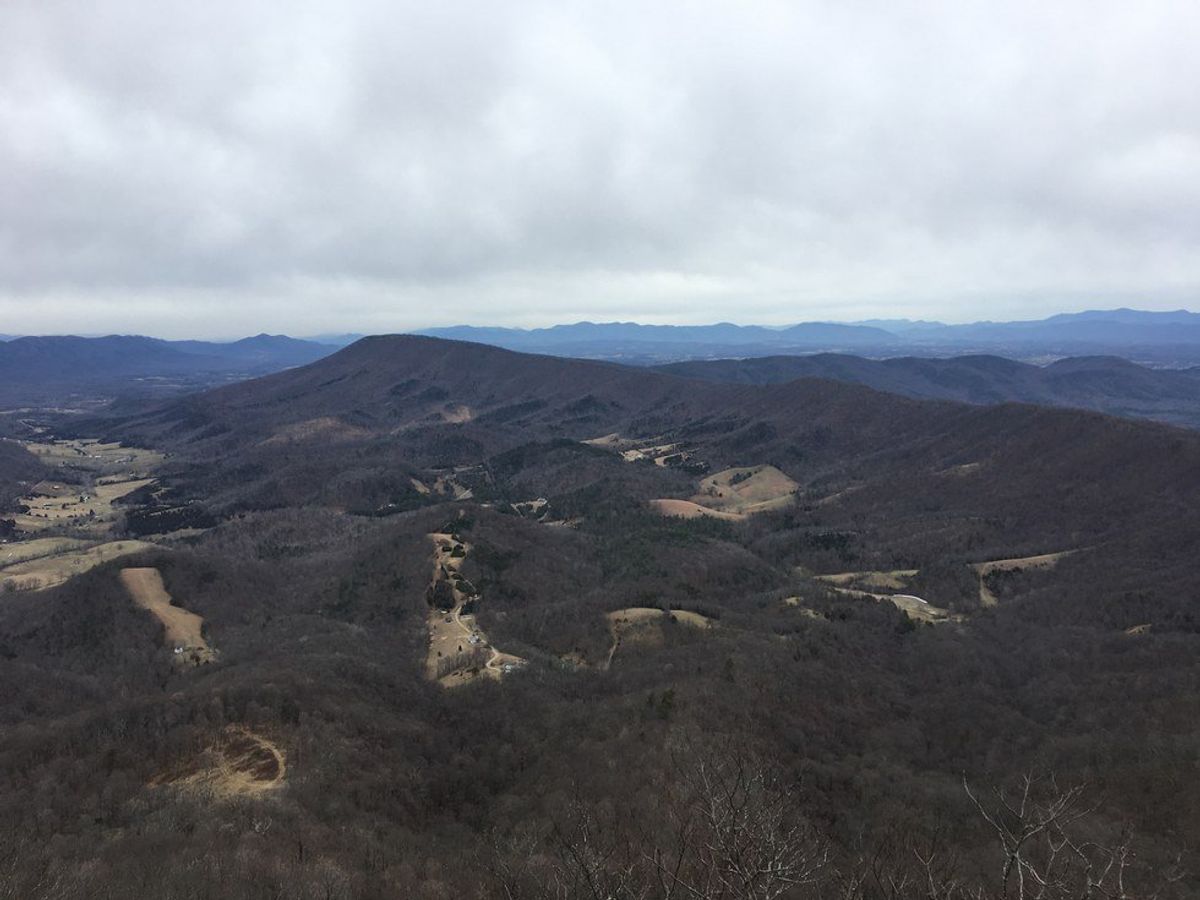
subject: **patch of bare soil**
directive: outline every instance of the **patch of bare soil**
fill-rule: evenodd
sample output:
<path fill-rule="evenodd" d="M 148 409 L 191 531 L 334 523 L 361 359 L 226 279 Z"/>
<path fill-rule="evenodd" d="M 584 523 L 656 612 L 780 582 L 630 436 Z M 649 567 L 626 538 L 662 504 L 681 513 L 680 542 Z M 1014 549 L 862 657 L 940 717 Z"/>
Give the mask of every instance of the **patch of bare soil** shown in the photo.
<path fill-rule="evenodd" d="M 164 627 L 164 642 L 174 651 L 176 663 L 181 667 L 198 666 L 215 661 L 217 654 L 202 637 L 203 618 L 171 603 L 172 599 L 166 590 L 160 572 L 155 568 L 125 568 L 120 575 L 121 581 L 136 604 L 152 613 Z"/>
<path fill-rule="evenodd" d="M 170 785 L 199 792 L 217 799 L 223 799 L 259 795 L 275 790 L 283 785 L 287 770 L 285 754 L 275 743 L 243 726 L 229 726 L 201 753 L 166 770 L 151 780 L 151 786 Z"/>
<path fill-rule="evenodd" d="M 442 409 L 439 414 L 442 422 L 449 424 L 459 424 L 471 421 L 474 417 L 474 411 L 468 406 L 460 404 L 449 404 Z"/>

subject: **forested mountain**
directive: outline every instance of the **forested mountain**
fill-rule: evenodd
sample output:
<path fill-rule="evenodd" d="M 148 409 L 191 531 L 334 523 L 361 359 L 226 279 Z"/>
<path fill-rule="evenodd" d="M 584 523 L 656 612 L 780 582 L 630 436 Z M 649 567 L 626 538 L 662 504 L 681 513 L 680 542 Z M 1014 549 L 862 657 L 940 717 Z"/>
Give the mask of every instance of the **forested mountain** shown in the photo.
<path fill-rule="evenodd" d="M 1016 897 L 1002 881 L 1009 836 L 1051 817 L 1020 849 L 1023 865 L 1075 897 L 1115 859 L 1128 897 L 1190 898 L 1200 820 L 1200 622 L 1195 549 L 1200 540 L 1200 434 L 1073 409 L 912 399 L 826 379 L 741 385 L 415 336 L 371 337 L 309 365 L 198 394 L 88 417 L 44 418 L 59 438 L 114 438 L 164 454 L 149 483 L 122 497 L 114 541 L 142 540 L 136 551 L 42 590 L 8 589 L 0 609 L 0 868 L 14 897 L 315 897 L 643 898 L 777 896 L 786 900 Z M 177 628 L 193 620 L 205 655 L 189 655 L 149 609 Z M 751 875 L 746 889 L 714 888 L 737 864 Z M 993 787 L 1027 798 L 1024 812 L 1003 812 Z"/>
<path fill-rule="evenodd" d="M 945 399 L 977 404 L 1016 402 L 1090 409 L 1116 415 L 1158 420 L 1193 428 L 1200 427 L 1200 380 L 1197 369 L 1174 370 L 1150 369 L 1116 357 L 1066 358 L 1041 367 L 993 356 L 938 358 L 905 357 L 879 360 L 836 354 L 803 355 L 681 362 L 658 367 L 659 371 L 713 381 L 752 384 L 779 383 L 808 376 L 859 384 L 909 397 Z"/>

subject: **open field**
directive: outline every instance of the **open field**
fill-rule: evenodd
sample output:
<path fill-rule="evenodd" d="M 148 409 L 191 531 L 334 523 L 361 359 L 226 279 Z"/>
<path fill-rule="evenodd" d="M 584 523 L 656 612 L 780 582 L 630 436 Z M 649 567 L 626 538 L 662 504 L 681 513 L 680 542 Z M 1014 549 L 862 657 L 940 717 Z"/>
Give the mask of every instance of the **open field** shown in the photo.
<path fill-rule="evenodd" d="M 875 571 L 849 572 L 815 576 L 817 579 L 839 587 L 859 587 L 865 589 L 888 590 L 901 590 L 906 587 L 907 580 L 917 575 L 918 570 Z"/>
<path fill-rule="evenodd" d="M 205 640 L 202 634 L 204 620 L 199 616 L 172 603 L 172 598 L 166 590 L 160 572 L 154 568 L 127 568 L 121 571 L 120 579 L 136 604 L 152 613 L 163 624 L 165 643 L 174 649 L 177 664 L 181 666 L 199 666 L 216 660 L 216 653 Z"/>
<path fill-rule="evenodd" d="M 1056 565 L 1059 560 L 1078 551 L 1069 550 L 1020 558 L 1001 559 L 973 564 L 972 567 L 979 576 L 980 602 L 984 607 L 994 607 L 999 600 L 986 584 L 986 577 L 996 571 L 1010 571 L 1029 568 L 1036 569 L 1050 568 Z"/>
<path fill-rule="evenodd" d="M 209 795 L 217 800 L 258 795 L 278 789 L 283 785 L 287 770 L 285 754 L 275 743 L 243 726 L 228 726 L 212 745 L 195 757 L 156 776 L 150 782 L 151 786 L 171 785 Z"/>
<path fill-rule="evenodd" d="M 652 645 L 661 644 L 663 637 L 661 627 L 669 621 L 703 630 L 713 627 L 709 618 L 693 611 L 678 609 L 665 610 L 655 607 L 632 607 L 608 612 L 606 616 L 612 641 L 603 669 L 608 669 L 617 651 L 626 639 Z"/>
<path fill-rule="evenodd" d="M 13 518 L 21 531 L 34 533 L 62 526 L 96 535 L 106 533 L 119 514 L 114 508 L 115 501 L 150 483 L 154 479 L 139 478 L 122 481 L 110 480 L 97 481 L 91 488 L 46 481 L 35 485 L 29 496 L 20 499 L 20 503 L 29 508 L 29 512 L 16 514 Z"/>
<path fill-rule="evenodd" d="M 111 560 L 150 549 L 158 549 L 157 545 L 140 540 L 124 540 L 103 543 L 81 549 L 73 549 L 48 554 L 0 569 L 0 591 L 17 590 L 41 590 L 61 584 L 73 577 Z"/>
<path fill-rule="evenodd" d="M 98 473 L 108 474 L 110 470 L 124 470 L 132 472 L 147 473 L 164 461 L 162 454 L 155 451 L 142 448 L 124 447 L 117 443 L 103 443 L 94 439 L 78 440 L 59 440 L 51 442 L 23 442 L 24 446 L 44 464 L 51 467 L 71 467 Z"/>
<path fill-rule="evenodd" d="M 744 515 L 785 507 L 791 504 L 798 484 L 774 466 L 765 465 L 751 467 L 731 468 L 702 479 L 699 492 L 691 500 L 712 509 Z"/>
<path fill-rule="evenodd" d="M 789 506 L 793 501 L 798 484 L 772 465 L 728 469 L 702 479 L 697 493 L 688 500 L 672 499 L 656 499 L 650 501 L 652 507 L 662 515 L 685 518 L 709 517 L 732 521 L 744 519 L 748 515 Z"/>
<path fill-rule="evenodd" d="M 4 544 L 0 544 L 0 569 L 20 563 L 87 547 L 88 542 L 80 539 L 52 537 L 53 538 L 41 538 Z"/>
<path fill-rule="evenodd" d="M 657 499 L 649 501 L 651 507 L 664 516 L 687 518 L 708 517 L 731 521 L 741 521 L 745 516 L 741 514 L 711 509 L 689 500 L 669 499 Z"/>

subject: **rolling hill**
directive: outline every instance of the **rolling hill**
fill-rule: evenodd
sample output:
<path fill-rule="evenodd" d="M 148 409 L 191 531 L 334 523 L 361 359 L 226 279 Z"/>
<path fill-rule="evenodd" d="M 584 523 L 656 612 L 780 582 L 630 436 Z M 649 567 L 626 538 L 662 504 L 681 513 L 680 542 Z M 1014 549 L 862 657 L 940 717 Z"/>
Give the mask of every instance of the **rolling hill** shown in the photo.
<path fill-rule="evenodd" d="M 1131 845 L 1129 885 L 1173 872 L 1200 832 L 1195 548 L 1200 540 L 1200 434 L 1081 410 L 908 398 L 834 380 L 804 378 L 769 384 L 717 383 L 640 368 L 543 356 L 426 337 L 382 335 L 297 368 L 184 397 L 126 403 L 103 416 L 46 418 L 58 436 L 102 437 L 157 449 L 154 481 L 124 498 L 113 539 L 136 549 L 39 592 L 15 586 L 0 601 L 0 820 L 0 862 L 14 896 L 259 896 L 410 897 L 549 897 L 542 887 L 575 878 L 558 896 L 592 897 L 584 876 L 659 897 L 656 860 L 680 851 L 680 871 L 703 871 L 704 854 L 677 850 L 703 816 L 713 779 L 736 778 L 732 801 L 773 837 L 800 833 L 822 865 L 812 898 L 870 878 L 927 885 L 930 839 L 949 848 L 933 879 L 986 897 L 1004 860 L 962 786 L 1019 786 L 1030 771 L 1037 800 L 1061 785 L 1094 785 L 1075 825 L 1098 847 Z"/>
<path fill-rule="evenodd" d="M 681 362 L 658 367 L 658 371 L 713 381 L 750 384 L 768 384 L 815 377 L 865 385 L 878 390 L 915 398 L 945 399 L 975 404 L 1018 402 L 1088 409 L 1116 415 L 1157 420 L 1193 428 L 1200 428 L 1200 378 L 1195 370 L 1154 370 L 1114 357 L 1066 358 L 1041 367 L 992 356 L 937 358 L 908 357 L 879 360 L 836 354 L 807 355 Z"/>
<path fill-rule="evenodd" d="M 380 483 L 379 507 L 395 484 L 382 476 L 391 466 L 476 466 L 533 442 L 580 441 L 608 434 L 682 444 L 713 470 L 770 462 L 796 480 L 813 501 L 855 487 L 836 507 L 847 523 L 856 516 L 879 520 L 892 538 L 914 544 L 931 538 L 928 526 L 917 524 L 918 510 L 936 508 L 945 519 L 971 519 L 979 509 L 1022 510 L 1020 518 L 1000 517 L 972 527 L 978 540 L 1009 541 L 1102 540 L 1136 523 L 1151 529 L 1167 507 L 1180 513 L 1194 500 L 1200 509 L 1200 487 L 1190 475 L 1200 464 L 1200 436 L 1163 426 L 1135 423 L 1092 413 L 1007 403 L 995 407 L 903 398 L 856 384 L 810 378 L 765 385 L 704 382 L 633 367 L 522 354 L 468 343 L 409 336 L 384 336 L 365 339 L 314 364 L 175 401 L 149 414 L 125 418 L 117 427 L 131 442 L 172 447 L 181 459 L 206 460 L 207 492 L 225 497 L 281 497 L 339 505 L 338 484 L 361 505 L 367 481 Z M 968 360 L 966 372 L 986 373 L 991 383 L 1017 382 L 1029 369 L 1003 360 Z M 359 476 L 348 477 L 343 460 L 352 453 Z M 532 485 L 545 495 L 561 492 L 561 484 Z M 934 368 L 924 377 L 956 384 Z M 1102 495 L 1083 487 L 1104 483 Z M 972 381 L 952 366 L 959 383 Z M 1110 518 L 1119 507 L 1124 525 Z M 1057 377 L 1070 381 L 1069 366 Z"/>

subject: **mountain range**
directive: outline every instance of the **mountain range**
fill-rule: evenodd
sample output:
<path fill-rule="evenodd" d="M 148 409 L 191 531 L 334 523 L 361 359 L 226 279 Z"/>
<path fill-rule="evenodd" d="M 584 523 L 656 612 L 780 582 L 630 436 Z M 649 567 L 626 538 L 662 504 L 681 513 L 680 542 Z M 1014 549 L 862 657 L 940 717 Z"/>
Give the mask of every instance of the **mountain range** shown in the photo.
<path fill-rule="evenodd" d="M 815 354 L 804 356 L 776 356 L 742 359 L 689 361 L 659 366 L 658 371 L 713 381 L 753 384 L 781 383 L 800 378 L 819 378 L 865 385 L 881 391 L 916 398 L 946 399 L 975 404 L 1017 402 L 1095 410 L 1115 415 L 1152 419 L 1200 429 L 1200 367 L 1180 370 L 1151 369 L 1116 357 L 1078 357 L 1062 359 L 1041 367 L 995 356 L 969 356 L 942 358 L 904 357 L 881 360 L 838 354 Z"/>
<path fill-rule="evenodd" d="M 722 324 L 707 326 L 672 326 L 585 322 L 531 330 L 461 326 L 423 330 L 419 334 L 491 344 L 509 349 L 592 358 L 604 358 L 643 364 L 698 358 L 775 355 L 784 352 L 853 351 L 873 356 L 892 356 L 915 352 L 925 355 L 950 355 L 988 352 L 1015 358 L 1035 359 L 1050 356 L 1112 354 L 1171 366 L 1200 363 L 1200 314 L 1185 311 L 1157 312 L 1122 309 L 1057 315 L 1043 320 L 953 325 L 925 321 L 879 320 L 849 324 L 805 323 L 784 328 Z"/>

